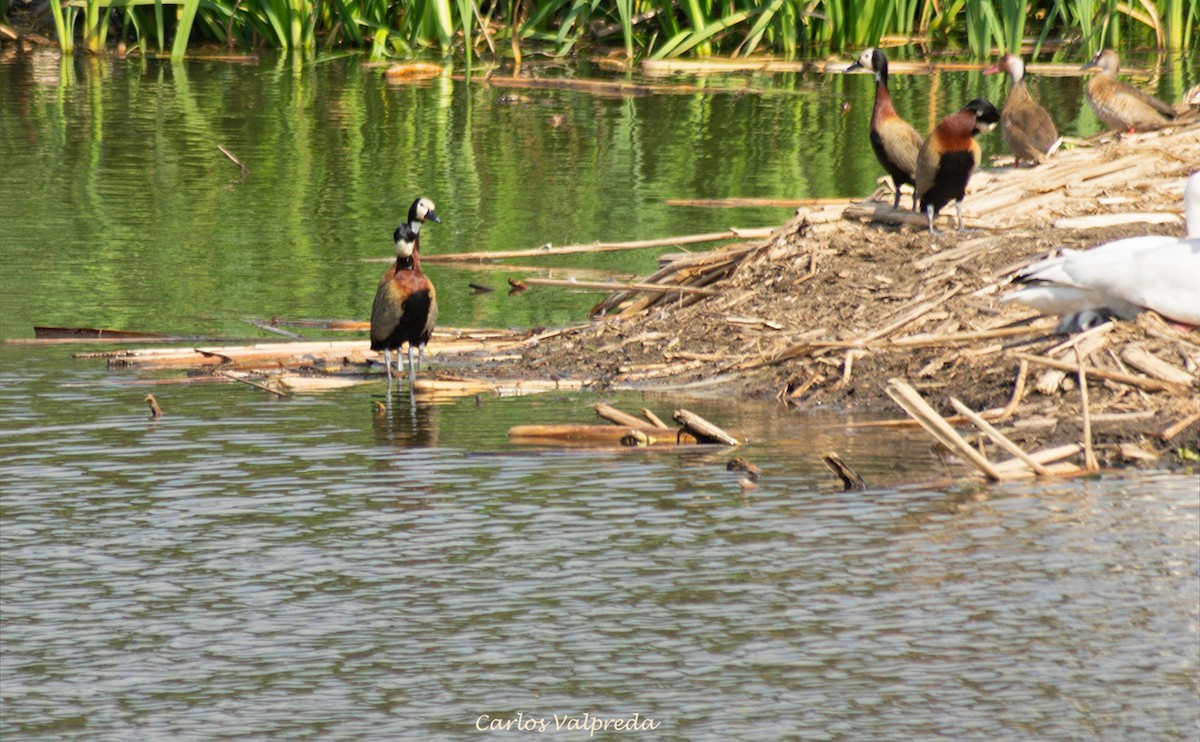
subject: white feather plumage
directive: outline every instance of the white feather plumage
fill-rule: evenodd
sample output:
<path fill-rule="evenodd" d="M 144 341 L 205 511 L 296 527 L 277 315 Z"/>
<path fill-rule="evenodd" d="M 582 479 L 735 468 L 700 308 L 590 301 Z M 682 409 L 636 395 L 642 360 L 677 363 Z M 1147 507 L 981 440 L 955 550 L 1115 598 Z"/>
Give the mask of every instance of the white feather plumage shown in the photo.
<path fill-rule="evenodd" d="M 1190 176 L 1185 192 L 1185 210 L 1188 238 L 1182 239 L 1166 236 L 1147 236 L 1122 239 L 1084 251 L 1064 250 L 1061 255 L 1033 264 L 1018 274 L 1017 280 L 1030 284 L 1002 297 L 1001 302 L 1015 301 L 1044 313 L 1063 316 L 1058 329 L 1064 333 L 1085 327 L 1100 317 L 1111 315 L 1130 320 L 1145 309 L 1151 309 L 1172 320 L 1200 326 L 1200 172 Z"/>

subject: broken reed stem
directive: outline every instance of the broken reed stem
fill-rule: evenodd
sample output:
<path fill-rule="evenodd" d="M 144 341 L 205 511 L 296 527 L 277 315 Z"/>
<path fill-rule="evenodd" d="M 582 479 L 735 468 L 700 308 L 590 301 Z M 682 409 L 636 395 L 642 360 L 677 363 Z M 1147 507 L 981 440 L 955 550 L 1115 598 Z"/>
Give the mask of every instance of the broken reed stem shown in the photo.
<path fill-rule="evenodd" d="M 1103 324 L 1093 327 L 1081 333 L 1075 334 L 1065 341 L 1043 352 L 1043 356 L 1050 356 L 1057 355 L 1068 349 L 1076 348 L 1086 341 L 1091 341 L 1091 339 L 1107 333 L 1114 329 L 1115 325 L 1111 320 Z M 1086 347 L 1093 348 L 1090 344 Z"/>
<path fill-rule="evenodd" d="M 1084 448 L 1078 443 L 1069 443 L 1053 448 L 1045 448 L 1030 454 L 1030 458 L 1045 467 L 1079 453 Z M 1002 461 L 996 465 L 996 471 L 1006 474 L 1016 471 L 1024 471 L 1028 464 L 1018 459 L 1010 459 L 1006 461 Z M 1072 465 L 1076 472 L 1080 467 Z M 1051 471 L 1052 474 L 1064 473 Z"/>
<path fill-rule="evenodd" d="M 669 427 L 660 418 L 647 408 L 643 408 L 641 411 L 642 415 L 652 424 L 658 427 Z"/>
<path fill-rule="evenodd" d="M 691 286 L 642 283 L 622 283 L 599 281 L 580 281 L 569 279 L 526 278 L 523 282 L 528 285 L 535 285 L 605 291 L 609 292 L 616 291 L 648 292 L 653 293 L 682 293 L 708 295 L 718 295 L 723 292 L 717 290 Z"/>
<path fill-rule="evenodd" d="M 1141 388 L 1152 391 L 1167 391 L 1181 394 L 1186 392 L 1186 387 L 1156 379 L 1150 379 L 1091 366 L 1085 366 L 1086 373 L 1096 377 Z M 1014 353 L 1014 357 L 1036 364 L 1067 372 L 1077 372 L 1079 367 L 1070 363 L 1024 353 Z"/>
<path fill-rule="evenodd" d="M 1189 386 L 1194 383 L 1195 377 L 1183 369 L 1163 360 L 1141 347 L 1135 346 L 1126 346 L 1120 355 L 1122 359 L 1137 369 L 1150 376 L 1166 382 Z"/>
<path fill-rule="evenodd" d="M 1195 412 L 1181 419 L 1162 431 L 1158 436 L 1165 441 L 1169 441 L 1178 435 L 1189 426 L 1200 421 L 1200 412 Z"/>
<path fill-rule="evenodd" d="M 571 442 L 581 442 L 600 445 L 610 445 L 620 443 L 622 439 L 640 433 L 640 438 L 635 435 L 641 445 L 676 445 L 682 443 L 690 444 L 697 442 L 685 434 L 681 434 L 674 428 L 659 428 L 640 424 L 635 427 L 604 425 L 588 425 L 558 424 L 542 425 L 535 424 L 514 426 L 509 429 L 508 436 L 510 440 L 566 443 Z"/>
<path fill-rule="evenodd" d="M 846 205 L 853 203 L 855 199 L 843 198 L 774 199 L 766 198 L 729 197 L 714 199 L 665 199 L 664 204 L 669 206 L 712 207 L 724 208 L 733 207 L 766 207 L 797 208 L 805 206 Z"/>
<path fill-rule="evenodd" d="M 221 145 L 217 145 L 218 150 L 223 154 L 241 169 L 243 176 L 250 172 L 248 168 L 236 157 Z"/>
<path fill-rule="evenodd" d="M 1086 471 L 1097 471 L 1099 467 L 1092 447 L 1091 422 L 1089 408 L 1087 382 L 1086 373 L 1082 354 L 1077 346 L 1075 352 L 1078 365 L 1078 381 L 1080 390 L 1081 400 L 1085 463 Z"/>
<path fill-rule="evenodd" d="M 716 442 L 731 446 L 739 446 L 739 441 L 727 432 L 696 414 L 684 409 L 674 411 L 673 419 L 682 426 L 684 431 L 690 433 L 703 442 Z"/>
<path fill-rule="evenodd" d="M 868 485 L 864 479 L 844 462 L 836 452 L 830 452 L 822 456 L 822 461 L 842 482 L 844 491 L 867 489 Z"/>
<path fill-rule="evenodd" d="M 481 262 L 512 258 L 526 258 L 584 253 L 593 253 L 640 249 L 685 244 L 692 244 L 737 239 L 758 239 L 770 236 L 772 230 L 768 228 L 754 228 L 744 229 L 732 228 L 727 231 L 637 241 L 602 243 L 505 251 L 430 254 L 421 256 L 422 262 L 452 262 L 456 261 Z"/>
<path fill-rule="evenodd" d="M 958 412 L 974 424 L 997 444 L 1022 461 L 1040 476 L 1050 476 L 1051 472 L 1032 458 L 1020 447 L 959 400 L 951 397 L 951 404 Z"/>
<path fill-rule="evenodd" d="M 645 424 L 642 420 L 605 403 L 600 402 L 592 405 L 598 416 L 616 425 L 631 427 L 640 427 Z M 658 427 L 668 427 L 660 425 L 655 424 Z"/>
<path fill-rule="evenodd" d="M 846 352 L 844 359 L 842 376 L 834 387 L 836 389 L 842 389 L 849 385 L 852 373 L 854 359 L 858 354 L 866 355 L 861 351 L 851 349 Z"/>
<path fill-rule="evenodd" d="M 949 423 L 926 402 L 916 390 L 900 379 L 892 378 L 884 391 L 915 419 L 932 435 L 950 450 L 958 452 L 962 456 L 972 465 L 990 479 L 999 481 L 1005 478 L 988 459 L 982 456 L 964 439 L 957 433 Z"/>
<path fill-rule="evenodd" d="M 246 384 L 264 391 L 283 397 L 290 396 L 286 392 L 278 390 L 242 377 L 237 376 L 225 371 L 216 371 L 217 375 Z"/>
<path fill-rule="evenodd" d="M 796 285 L 803 284 L 817 275 L 817 257 L 818 253 L 815 250 L 807 254 L 809 260 L 808 267 L 808 271 L 796 281 Z"/>
<path fill-rule="evenodd" d="M 893 339 L 889 341 L 890 345 L 900 347 L 935 346 L 958 342 L 967 342 L 979 340 L 1001 338 L 1043 332 L 1052 328 L 1053 323 L 1042 323 L 1019 327 L 999 328 L 994 330 L 980 331 L 967 331 L 940 335 L 931 333 L 925 333 Z"/>
<path fill-rule="evenodd" d="M 1008 419 L 1016 409 L 1023 398 L 1025 385 L 1029 366 L 1028 361 L 1021 359 L 1012 395 L 1009 401 L 997 417 L 997 421 L 1003 421 Z"/>
<path fill-rule="evenodd" d="M 263 331 L 283 336 L 290 339 L 303 340 L 303 336 L 297 333 L 275 327 L 267 323 L 251 320 L 247 320 L 248 323 Z"/>

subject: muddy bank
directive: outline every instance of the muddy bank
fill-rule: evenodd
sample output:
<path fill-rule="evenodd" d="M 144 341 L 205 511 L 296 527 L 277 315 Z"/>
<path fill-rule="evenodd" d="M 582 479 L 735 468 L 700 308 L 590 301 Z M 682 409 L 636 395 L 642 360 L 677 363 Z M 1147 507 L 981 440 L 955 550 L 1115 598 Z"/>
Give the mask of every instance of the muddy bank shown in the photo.
<path fill-rule="evenodd" d="M 1064 247 L 1085 248 L 1123 237 L 1150 234 L 1183 235 L 1182 194 L 1185 179 L 1200 166 L 1200 125 L 1183 129 L 1136 136 L 1066 152 L 1036 169 L 995 168 L 977 173 L 963 208 L 970 232 L 929 235 L 920 216 L 892 212 L 884 189 L 862 205 L 802 209 L 768 239 L 669 260 L 643 283 L 708 289 L 705 293 L 631 292 L 610 295 L 595 308 L 592 324 L 540 339 L 503 365 L 507 374 L 567 379 L 600 390 L 623 386 L 776 399 L 801 411 L 818 407 L 902 416 L 883 388 L 893 376 L 907 381 L 944 415 L 953 415 L 951 397 L 1004 423 L 1011 438 L 1030 445 L 1080 440 L 1081 414 L 1077 370 L 1081 363 L 1088 374 L 1092 436 L 1110 461 L 1200 447 L 1200 332 L 1177 328 L 1148 313 L 1135 322 L 1116 321 L 1073 338 L 1053 333 L 1057 320 L 997 299 L 1017 269 Z M 951 231 L 951 218 L 943 215 L 939 227 Z"/>

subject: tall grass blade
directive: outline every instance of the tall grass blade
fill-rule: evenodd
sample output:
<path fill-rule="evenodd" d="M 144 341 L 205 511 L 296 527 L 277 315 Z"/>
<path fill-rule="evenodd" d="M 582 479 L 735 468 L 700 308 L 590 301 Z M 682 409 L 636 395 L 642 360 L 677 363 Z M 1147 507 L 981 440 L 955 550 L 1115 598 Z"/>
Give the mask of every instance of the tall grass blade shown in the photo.
<path fill-rule="evenodd" d="M 60 49 L 63 55 L 68 55 L 73 53 L 73 28 L 71 24 L 68 24 L 62 3 L 58 0 L 49 0 L 49 5 L 52 15 L 56 33 L 58 38 Z"/>
<path fill-rule="evenodd" d="M 742 22 L 749 17 L 749 11 L 739 11 L 729 15 L 694 32 L 673 51 L 672 56 L 677 56 L 705 43 L 715 35 L 729 28 Z"/>
<path fill-rule="evenodd" d="M 180 60 L 185 56 L 193 23 L 201 0 L 184 0 L 179 19 L 175 31 L 175 37 L 172 47 L 171 60 Z"/>
<path fill-rule="evenodd" d="M 154 5 L 154 9 L 157 37 L 157 48 L 160 53 L 165 50 L 165 31 L 163 5 L 162 0 L 155 0 Z"/>
<path fill-rule="evenodd" d="M 634 55 L 633 38 L 633 0 L 615 0 L 615 4 L 617 8 L 619 22 L 622 28 L 623 39 L 627 58 L 632 59 Z"/>
<path fill-rule="evenodd" d="M 468 82 L 470 81 L 472 65 L 473 49 L 472 35 L 473 21 L 473 0 L 457 0 L 457 6 L 460 24 L 464 38 L 464 55 L 465 73 Z"/>

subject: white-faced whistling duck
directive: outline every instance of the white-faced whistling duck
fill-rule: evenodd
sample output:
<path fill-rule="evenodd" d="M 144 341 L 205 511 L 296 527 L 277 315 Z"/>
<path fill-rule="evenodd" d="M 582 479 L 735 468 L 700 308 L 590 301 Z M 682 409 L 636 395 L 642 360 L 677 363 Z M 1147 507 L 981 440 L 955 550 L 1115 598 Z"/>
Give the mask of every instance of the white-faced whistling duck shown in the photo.
<path fill-rule="evenodd" d="M 968 182 L 981 157 L 981 150 L 974 136 L 992 130 L 1000 120 L 1000 114 L 990 102 L 984 99 L 974 99 L 961 110 L 943 119 L 928 136 L 919 151 L 916 175 L 916 187 L 921 209 L 928 217 L 930 233 L 936 233 L 932 223 L 939 210 L 953 200 L 956 207 L 959 231 L 963 230 L 961 206 Z"/>
<path fill-rule="evenodd" d="M 392 378 L 391 351 L 396 350 L 396 375 L 400 373 L 400 347 L 407 343 L 407 359 L 410 390 L 415 382 L 415 377 L 423 358 L 423 349 L 435 327 L 438 311 L 435 288 L 421 270 L 419 237 L 422 224 L 427 221 L 442 222 L 436 214 L 433 202 L 423 197 L 415 200 L 409 209 L 408 221 L 399 225 L 394 232 L 396 261 L 381 277 L 372 308 L 370 337 L 372 350 L 383 350 L 388 379 Z M 414 345 L 418 352 L 416 366 L 413 362 Z"/>
<path fill-rule="evenodd" d="M 898 208 L 901 196 L 900 187 L 904 184 L 915 185 L 917 156 L 923 140 L 914 127 L 900 117 L 893 106 L 888 85 L 888 62 L 883 52 L 875 48 L 868 48 L 862 52 L 857 60 L 845 72 L 849 72 L 862 68 L 873 72 L 876 80 L 875 100 L 870 125 L 870 141 L 877 159 L 892 179 L 895 191 L 894 208 Z M 913 208 L 918 204 L 914 191 Z"/>
<path fill-rule="evenodd" d="M 1032 99 L 1024 83 L 1025 70 L 1023 62 L 1019 56 L 1005 53 L 994 65 L 983 71 L 984 75 L 1006 72 L 1011 76 L 1012 85 L 1001 113 L 1001 135 L 1015 159 L 1014 168 L 1023 160 L 1035 164 L 1043 162 L 1060 141 L 1054 122 L 1045 109 Z"/>
<path fill-rule="evenodd" d="M 1132 86 L 1117 80 L 1120 64 L 1119 56 L 1111 50 L 1102 50 L 1089 62 L 1083 66 L 1082 70 L 1099 69 L 1099 73 L 1091 77 L 1085 87 L 1086 98 L 1099 119 L 1106 125 L 1120 133 L 1159 128 L 1177 116 L 1175 110 L 1169 105 Z"/>

